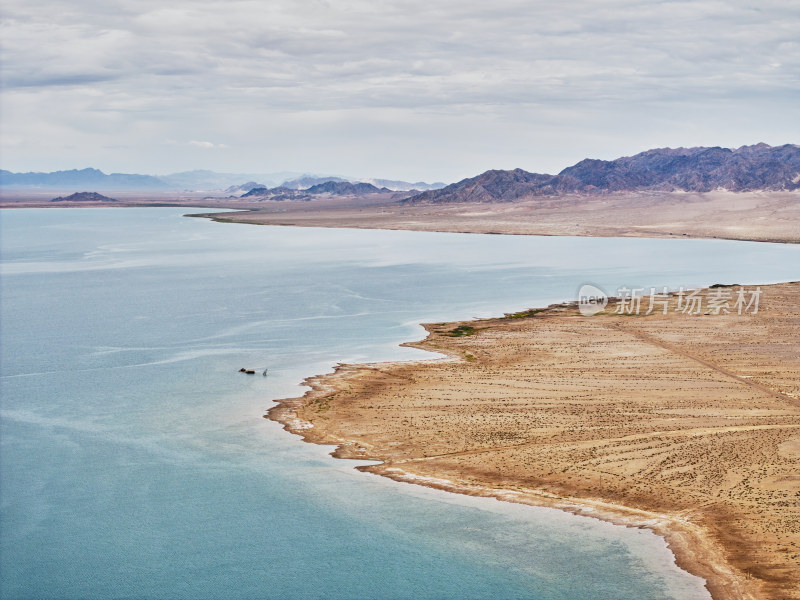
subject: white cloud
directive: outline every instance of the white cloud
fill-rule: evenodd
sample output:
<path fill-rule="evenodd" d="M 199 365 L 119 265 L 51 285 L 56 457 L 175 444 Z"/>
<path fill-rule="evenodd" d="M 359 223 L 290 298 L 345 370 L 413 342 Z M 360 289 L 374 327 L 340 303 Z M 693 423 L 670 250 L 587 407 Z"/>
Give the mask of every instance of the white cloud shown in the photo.
<path fill-rule="evenodd" d="M 206 149 L 223 148 L 227 148 L 228 146 L 224 144 L 216 144 L 212 142 L 206 141 L 197 141 L 193 140 L 186 143 L 190 146 Z"/>
<path fill-rule="evenodd" d="M 116 171 L 177 170 L 198 166 L 234 170 L 307 170 L 393 177 L 459 178 L 486 168 L 518 166 L 551 172 L 587 155 L 610 157 L 652 145 L 725 144 L 798 141 L 800 93 L 800 5 L 774 0 L 754 4 L 742 1 L 557 0 L 480 2 L 403 0 L 390 2 L 289 0 L 174 1 L 130 0 L 6 0 L 3 27 L 3 136 L 18 143 L 3 147 L 4 168 L 49 168 L 65 158 L 53 148 L 76 146 L 67 156 Z M 183 164 L 178 161 L 221 161 L 219 153 L 160 156 L 156 148 L 165 137 L 188 142 L 198 151 L 222 147 L 206 140 L 225 139 L 231 147 L 223 163 Z M 127 150 L 101 150 L 119 144 Z"/>

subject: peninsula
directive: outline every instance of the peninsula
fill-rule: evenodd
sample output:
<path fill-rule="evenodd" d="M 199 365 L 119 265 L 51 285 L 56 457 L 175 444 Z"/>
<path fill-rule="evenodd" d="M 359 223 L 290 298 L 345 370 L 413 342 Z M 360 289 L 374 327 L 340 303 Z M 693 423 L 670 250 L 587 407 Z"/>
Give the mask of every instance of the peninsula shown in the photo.
<path fill-rule="evenodd" d="M 700 313 L 686 313 L 683 296 L 671 295 L 649 315 L 624 309 L 613 298 L 601 314 L 583 317 L 572 303 L 479 321 L 427 324 L 428 338 L 411 346 L 446 354 L 446 360 L 338 366 L 336 373 L 307 380 L 312 389 L 304 397 L 283 400 L 266 415 L 311 442 L 338 446 L 333 456 L 382 461 L 362 469 L 396 479 L 463 493 L 558 508 L 634 526 L 649 527 L 667 539 L 681 567 L 704 578 L 715 600 L 800 598 L 800 358 L 796 341 L 800 339 L 800 282 L 760 287 L 758 311 L 736 309 L 733 298 L 757 290 L 719 286 L 698 293 Z"/>

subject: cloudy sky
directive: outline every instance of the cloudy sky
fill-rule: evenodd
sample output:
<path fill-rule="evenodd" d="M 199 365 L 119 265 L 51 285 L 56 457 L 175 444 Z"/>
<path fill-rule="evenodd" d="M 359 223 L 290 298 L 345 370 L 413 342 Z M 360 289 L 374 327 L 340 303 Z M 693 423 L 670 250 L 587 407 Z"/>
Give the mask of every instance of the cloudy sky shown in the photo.
<path fill-rule="evenodd" d="M 4 0 L 2 15 L 2 94 L 0 98 L 0 167 L 18 171 L 96 167 L 108 172 L 168 173 L 199 168 L 238 172 L 298 171 L 364 177 L 454 181 L 495 167 L 554 173 L 584 157 L 608 159 L 653 147 L 800 143 L 800 3 L 795 0 L 546 0 L 475 2 L 468 0 L 171 0 Z"/>

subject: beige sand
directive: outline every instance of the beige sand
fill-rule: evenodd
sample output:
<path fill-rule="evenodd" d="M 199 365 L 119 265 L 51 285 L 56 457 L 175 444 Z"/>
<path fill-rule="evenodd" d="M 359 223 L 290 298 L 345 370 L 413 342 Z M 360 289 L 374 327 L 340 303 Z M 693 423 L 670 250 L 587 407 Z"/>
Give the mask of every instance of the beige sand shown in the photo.
<path fill-rule="evenodd" d="M 339 444 L 335 456 L 377 459 L 384 462 L 367 470 L 397 479 L 468 493 L 556 507 L 653 529 L 667 538 L 682 568 L 705 578 L 714 598 L 800 598 L 800 283 L 763 286 L 758 314 L 688 315 L 674 311 L 678 299 L 672 297 L 669 313 L 637 316 L 613 315 L 613 301 L 603 314 L 581 317 L 571 305 L 511 318 L 427 325 L 429 338 L 413 346 L 447 353 L 451 360 L 342 366 L 335 374 L 308 380 L 313 389 L 304 398 L 284 400 L 268 414 L 311 442 Z"/>
<path fill-rule="evenodd" d="M 721 191 L 702 194 L 692 193 L 627 193 L 602 196 L 570 196 L 534 199 L 511 203 L 404 206 L 395 202 L 355 201 L 275 202 L 259 204 L 253 212 L 216 216 L 218 220 L 262 224 L 331 227 L 346 227 L 408 230 L 549 235 L 724 238 L 797 243 L 800 238 L 800 192 L 768 192 L 734 193 Z"/>

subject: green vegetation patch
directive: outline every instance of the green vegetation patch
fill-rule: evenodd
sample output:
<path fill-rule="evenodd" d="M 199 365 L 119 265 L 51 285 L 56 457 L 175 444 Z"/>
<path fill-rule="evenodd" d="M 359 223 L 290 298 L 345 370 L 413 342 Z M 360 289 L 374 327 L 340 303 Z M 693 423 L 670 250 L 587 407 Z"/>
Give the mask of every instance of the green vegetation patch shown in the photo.
<path fill-rule="evenodd" d="M 470 326 L 462 325 L 442 334 L 451 337 L 461 337 L 473 335 L 478 332 L 476 328 Z"/>
<path fill-rule="evenodd" d="M 503 317 L 505 319 L 519 319 L 528 318 L 540 313 L 544 312 L 548 310 L 547 308 L 539 308 L 535 309 L 531 309 L 514 313 L 508 314 Z"/>

